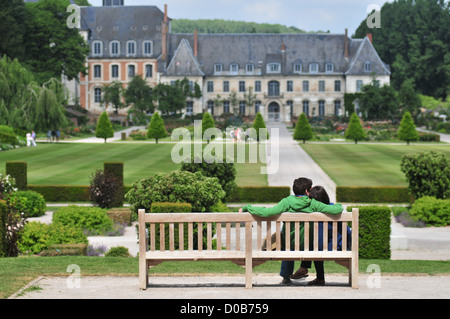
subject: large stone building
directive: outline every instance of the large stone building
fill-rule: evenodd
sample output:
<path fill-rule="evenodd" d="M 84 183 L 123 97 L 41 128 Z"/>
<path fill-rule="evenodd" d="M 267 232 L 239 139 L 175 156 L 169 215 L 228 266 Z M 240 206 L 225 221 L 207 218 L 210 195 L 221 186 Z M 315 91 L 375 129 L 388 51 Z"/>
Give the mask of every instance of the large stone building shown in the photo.
<path fill-rule="evenodd" d="M 202 90 L 202 98 L 188 99 L 184 114 L 190 114 L 208 111 L 215 115 L 226 113 L 237 113 L 241 115 L 253 115 L 260 111 L 266 120 L 288 121 L 293 117 L 305 112 L 308 116 L 344 115 L 344 93 L 358 92 L 362 85 L 372 82 L 374 75 L 381 85 L 390 83 L 390 69 L 379 57 L 371 42 L 370 34 L 363 39 L 352 39 L 346 34 L 211 34 L 175 34 L 171 32 L 166 5 L 163 12 L 155 6 L 124 6 L 122 0 L 104 0 L 103 7 L 82 7 L 80 32 L 90 45 L 90 53 L 87 59 L 89 75 L 80 77 L 78 84 L 68 85 L 83 107 L 93 113 L 98 113 L 103 110 L 100 104 L 103 86 L 114 81 L 121 81 L 125 87 L 135 74 L 141 74 L 151 87 L 161 82 L 168 83 L 187 77 L 191 83 L 197 82 Z"/>

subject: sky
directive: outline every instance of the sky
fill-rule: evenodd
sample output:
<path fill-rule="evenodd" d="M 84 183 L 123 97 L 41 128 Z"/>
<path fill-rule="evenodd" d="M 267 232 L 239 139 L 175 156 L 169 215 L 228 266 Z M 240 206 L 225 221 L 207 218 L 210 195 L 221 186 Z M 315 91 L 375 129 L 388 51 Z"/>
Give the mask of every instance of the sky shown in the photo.
<path fill-rule="evenodd" d="M 126 5 L 154 5 L 164 11 L 164 4 L 168 4 L 168 16 L 173 19 L 218 19 L 279 24 L 296 27 L 306 31 L 328 31 L 343 34 L 347 27 L 349 31 L 349 35 L 353 35 L 360 23 L 368 16 L 368 7 L 373 4 L 381 7 L 386 2 L 393 2 L 385 0 L 212 0 L 124 0 Z M 102 6 L 102 0 L 88 0 L 94 6 Z"/>

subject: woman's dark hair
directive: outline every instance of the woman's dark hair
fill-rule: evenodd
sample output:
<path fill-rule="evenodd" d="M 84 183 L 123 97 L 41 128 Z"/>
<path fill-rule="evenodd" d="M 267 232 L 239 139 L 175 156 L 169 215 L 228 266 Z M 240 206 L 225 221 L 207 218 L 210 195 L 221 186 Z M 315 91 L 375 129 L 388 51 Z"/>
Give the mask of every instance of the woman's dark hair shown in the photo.
<path fill-rule="evenodd" d="M 312 185 L 312 180 L 307 178 L 302 177 L 295 180 L 294 179 L 293 187 L 293 191 L 295 195 L 306 195 L 305 191 L 308 190 L 308 191 L 311 189 Z"/>
<path fill-rule="evenodd" d="M 330 204 L 330 200 L 328 195 L 325 189 L 321 186 L 316 186 L 311 189 L 309 197 L 321 202 L 325 204 Z"/>

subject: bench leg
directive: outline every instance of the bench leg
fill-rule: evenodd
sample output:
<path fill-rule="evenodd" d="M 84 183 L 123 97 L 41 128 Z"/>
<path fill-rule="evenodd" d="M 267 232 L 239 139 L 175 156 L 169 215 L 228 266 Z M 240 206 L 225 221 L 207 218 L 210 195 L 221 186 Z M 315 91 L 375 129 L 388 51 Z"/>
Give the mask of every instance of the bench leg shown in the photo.
<path fill-rule="evenodd" d="M 148 263 L 146 259 L 144 258 L 145 259 L 140 259 L 139 264 L 139 287 L 141 290 L 145 290 L 147 289 L 148 281 Z"/>
<path fill-rule="evenodd" d="M 358 262 L 353 259 L 352 258 L 351 263 L 349 269 L 349 283 L 353 289 L 358 289 L 359 287 L 359 269 Z"/>
<path fill-rule="evenodd" d="M 252 261 L 252 223 L 247 221 L 246 226 L 246 249 L 245 259 L 246 281 L 246 289 L 252 289 L 252 272 L 253 268 Z"/>

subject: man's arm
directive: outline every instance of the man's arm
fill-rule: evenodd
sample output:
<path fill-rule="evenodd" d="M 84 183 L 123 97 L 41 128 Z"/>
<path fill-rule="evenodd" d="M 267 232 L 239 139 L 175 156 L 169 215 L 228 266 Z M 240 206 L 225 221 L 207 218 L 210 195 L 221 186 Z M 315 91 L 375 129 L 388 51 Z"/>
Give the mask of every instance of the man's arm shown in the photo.
<path fill-rule="evenodd" d="M 244 212 L 248 212 L 254 215 L 256 215 L 262 217 L 267 217 L 283 213 L 287 211 L 289 207 L 289 206 L 286 199 L 282 199 L 278 204 L 274 206 L 269 208 L 265 207 L 255 207 L 251 205 L 247 205 L 242 208 L 243 213 Z"/>
<path fill-rule="evenodd" d="M 342 213 L 343 209 L 342 205 L 340 204 L 328 205 L 314 199 L 311 199 L 311 206 L 310 204 L 311 209 L 315 212 L 320 212 L 330 214 L 338 214 Z"/>

